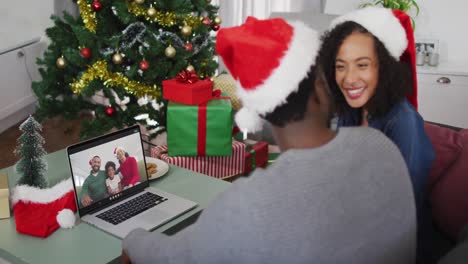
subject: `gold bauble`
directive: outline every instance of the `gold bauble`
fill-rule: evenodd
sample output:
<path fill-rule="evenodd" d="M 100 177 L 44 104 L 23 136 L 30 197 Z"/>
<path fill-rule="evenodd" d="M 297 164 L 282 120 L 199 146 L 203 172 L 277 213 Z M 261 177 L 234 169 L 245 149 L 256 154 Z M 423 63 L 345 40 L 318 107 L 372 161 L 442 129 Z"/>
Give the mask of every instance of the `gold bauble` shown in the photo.
<path fill-rule="evenodd" d="M 190 26 L 186 25 L 182 27 L 181 32 L 184 36 L 190 36 L 192 33 L 192 28 Z"/>
<path fill-rule="evenodd" d="M 176 52 L 175 48 L 171 45 L 169 45 L 165 50 L 165 54 L 168 58 L 172 58 L 176 56 Z"/>
<path fill-rule="evenodd" d="M 222 19 L 218 16 L 217 15 L 214 19 L 214 23 L 218 25 L 222 23 Z"/>
<path fill-rule="evenodd" d="M 59 57 L 56 61 L 56 66 L 61 69 L 65 68 L 67 64 L 66 63 L 65 59 L 63 57 Z"/>
<path fill-rule="evenodd" d="M 144 0 L 135 0 L 135 3 L 140 4 L 142 4 L 146 1 Z"/>
<path fill-rule="evenodd" d="M 193 65 L 189 64 L 186 68 L 187 71 L 193 71 L 191 72 L 195 71 L 195 67 L 194 69 Z"/>
<path fill-rule="evenodd" d="M 154 17 L 156 15 L 157 11 L 154 7 L 150 7 L 147 11 L 147 15 L 151 17 Z"/>
<path fill-rule="evenodd" d="M 123 62 L 123 58 L 121 54 L 119 52 L 115 53 L 112 57 L 112 60 L 114 64 L 121 64 Z"/>

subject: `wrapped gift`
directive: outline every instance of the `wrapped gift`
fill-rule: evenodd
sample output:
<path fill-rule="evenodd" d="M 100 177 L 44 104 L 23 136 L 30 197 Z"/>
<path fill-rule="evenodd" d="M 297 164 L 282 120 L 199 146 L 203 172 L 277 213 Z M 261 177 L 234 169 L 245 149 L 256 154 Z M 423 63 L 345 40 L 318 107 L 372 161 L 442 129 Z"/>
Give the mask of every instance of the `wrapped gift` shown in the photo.
<path fill-rule="evenodd" d="M 213 83 L 214 88 L 213 89 L 217 90 L 221 90 L 222 93 L 225 94 L 230 97 L 233 108 L 236 111 L 240 109 L 242 105 L 241 104 L 240 100 L 237 96 L 236 89 L 236 82 L 232 76 L 229 74 L 225 73 L 219 75 L 214 78 Z"/>
<path fill-rule="evenodd" d="M 163 91 L 163 97 L 167 100 L 189 105 L 198 105 L 205 102 L 209 101 L 212 97 L 212 92 L 213 84 L 210 79 L 199 80 L 194 72 L 184 71 L 179 73 L 177 77 L 172 79 L 162 81 Z"/>
<path fill-rule="evenodd" d="M 168 163 L 188 169 L 214 177 L 223 179 L 238 175 L 243 173 L 245 168 L 244 162 L 245 148 L 244 144 L 236 141 L 232 141 L 232 156 L 204 157 L 172 157 L 168 155 L 168 146 L 151 147 L 151 157 L 158 158 Z"/>
<path fill-rule="evenodd" d="M 262 141 L 256 142 L 247 140 L 243 143 L 246 143 L 245 156 L 245 161 L 244 174 L 247 174 L 259 167 L 265 168 L 268 163 L 269 158 L 268 143 Z"/>
<path fill-rule="evenodd" d="M 197 106 L 187 105 L 174 102 L 169 102 L 167 112 L 167 141 L 170 156 L 230 156 L 232 152 L 232 106 L 229 97 L 219 97 Z"/>
<path fill-rule="evenodd" d="M 8 178 L 6 174 L 0 173 L 0 219 L 5 218 L 9 218 L 10 216 L 9 195 Z"/>

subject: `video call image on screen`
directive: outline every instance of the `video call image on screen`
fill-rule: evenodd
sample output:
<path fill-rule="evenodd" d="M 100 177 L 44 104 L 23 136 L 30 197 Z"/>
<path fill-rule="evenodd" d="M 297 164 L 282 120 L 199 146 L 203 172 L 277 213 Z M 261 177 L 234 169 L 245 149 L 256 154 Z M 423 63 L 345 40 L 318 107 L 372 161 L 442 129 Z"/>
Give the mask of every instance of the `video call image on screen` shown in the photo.
<path fill-rule="evenodd" d="M 88 206 L 98 201 L 118 194 L 124 190 L 142 182 L 147 180 L 147 175 L 139 171 L 145 171 L 144 155 L 141 145 L 139 133 L 135 133 L 124 137 L 113 140 L 97 146 L 86 149 L 70 155 L 70 160 L 78 201 L 80 208 Z"/>

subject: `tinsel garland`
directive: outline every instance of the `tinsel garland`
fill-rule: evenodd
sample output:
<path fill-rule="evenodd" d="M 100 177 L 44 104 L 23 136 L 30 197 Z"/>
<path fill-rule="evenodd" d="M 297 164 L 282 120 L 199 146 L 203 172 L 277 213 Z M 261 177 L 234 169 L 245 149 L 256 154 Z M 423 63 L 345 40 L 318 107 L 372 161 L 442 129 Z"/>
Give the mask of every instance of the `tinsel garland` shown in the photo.
<path fill-rule="evenodd" d="M 96 27 L 97 25 L 95 13 L 92 9 L 90 4 L 85 0 L 78 0 L 77 2 L 79 9 L 81 17 L 86 28 L 90 31 L 94 33 L 96 32 Z"/>
<path fill-rule="evenodd" d="M 173 26 L 181 22 L 181 24 L 187 25 L 193 28 L 193 29 L 197 27 L 201 24 L 201 18 L 195 17 L 191 15 L 187 15 L 181 16 L 171 12 L 164 12 L 156 11 L 156 14 L 153 16 L 149 16 L 147 13 L 147 9 L 145 9 L 135 2 L 130 2 L 128 5 L 128 9 L 130 13 L 134 14 L 136 16 L 143 16 L 147 21 L 154 22 L 158 23 L 159 25 L 168 27 Z"/>
<path fill-rule="evenodd" d="M 109 72 L 107 66 L 107 62 L 102 60 L 97 62 L 90 66 L 88 70 L 80 77 L 80 79 L 70 84 L 73 92 L 78 94 L 92 81 L 98 79 L 103 81 L 106 87 L 123 87 L 128 93 L 133 94 L 138 97 L 142 97 L 146 95 L 151 96 L 155 98 L 160 98 L 161 94 L 160 88 L 155 85 L 151 85 L 143 84 L 139 82 L 130 80 L 121 73 L 117 73 Z"/>

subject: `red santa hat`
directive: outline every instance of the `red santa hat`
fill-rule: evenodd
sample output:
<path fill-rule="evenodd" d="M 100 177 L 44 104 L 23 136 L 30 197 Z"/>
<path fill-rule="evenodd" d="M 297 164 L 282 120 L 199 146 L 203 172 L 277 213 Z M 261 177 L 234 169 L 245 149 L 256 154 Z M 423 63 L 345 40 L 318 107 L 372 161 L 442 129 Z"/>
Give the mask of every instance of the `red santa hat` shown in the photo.
<path fill-rule="evenodd" d="M 42 237 L 46 237 L 60 227 L 67 228 L 73 227 L 75 222 L 75 217 L 74 213 L 77 209 L 72 181 L 68 179 L 57 184 L 51 188 L 43 189 L 26 185 L 18 185 L 13 191 L 11 199 L 15 218 L 16 228 L 18 232 L 34 236 Z"/>
<path fill-rule="evenodd" d="M 235 119 L 238 126 L 244 131 L 254 132 L 260 130 L 263 122 L 260 117 L 272 112 L 286 102 L 286 98 L 292 93 L 298 90 L 299 83 L 306 77 L 310 67 L 314 64 L 319 46 L 319 36 L 317 32 L 299 21 L 289 23 L 281 18 L 277 18 L 261 20 L 249 16 L 243 25 L 235 27 L 221 29 L 217 34 L 216 49 L 233 77 L 238 82 L 237 93 L 239 98 L 242 102 L 243 107 L 237 113 Z"/>
<path fill-rule="evenodd" d="M 382 42 L 392 57 L 396 59 L 410 64 L 413 77 L 413 90 L 411 94 L 407 95 L 409 101 L 417 110 L 417 86 L 416 63 L 416 54 L 414 36 L 411 19 L 405 12 L 398 10 L 394 10 L 378 7 L 367 7 L 346 14 L 335 19 L 331 22 L 330 29 L 332 29 L 338 25 L 348 21 L 351 21 L 359 24 L 365 28 L 378 39 Z"/>

